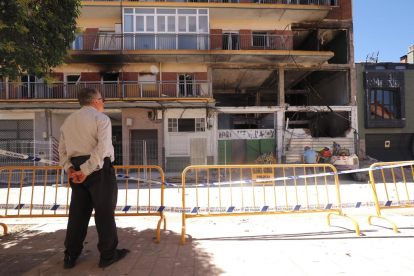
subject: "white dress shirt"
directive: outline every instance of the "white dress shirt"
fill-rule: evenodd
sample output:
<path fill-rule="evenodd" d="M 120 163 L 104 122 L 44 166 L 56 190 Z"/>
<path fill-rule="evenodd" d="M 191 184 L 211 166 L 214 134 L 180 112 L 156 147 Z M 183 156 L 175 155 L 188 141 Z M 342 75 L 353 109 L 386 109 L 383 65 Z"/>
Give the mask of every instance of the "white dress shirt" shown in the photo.
<path fill-rule="evenodd" d="M 72 166 L 71 161 L 71 157 L 85 156 L 90 155 L 90 159 L 80 166 L 82 172 L 87 176 L 103 167 L 105 157 L 110 157 L 112 163 L 114 160 L 114 150 L 111 139 L 112 135 L 111 122 L 108 116 L 100 112 L 91 106 L 85 106 L 68 116 L 65 121 L 60 130 L 61 134 L 59 145 L 59 150 L 60 164 L 65 171 Z"/>

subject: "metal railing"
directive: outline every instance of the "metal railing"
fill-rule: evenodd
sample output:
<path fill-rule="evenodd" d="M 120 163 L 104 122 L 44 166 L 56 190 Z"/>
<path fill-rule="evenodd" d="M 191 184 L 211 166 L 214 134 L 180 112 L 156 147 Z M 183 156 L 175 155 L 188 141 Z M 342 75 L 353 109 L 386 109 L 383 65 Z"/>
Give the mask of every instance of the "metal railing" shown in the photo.
<path fill-rule="evenodd" d="M 131 34 L 97 33 L 99 34 L 80 34 L 72 44 L 72 50 L 90 51 L 96 50 L 100 51 L 125 50 L 219 50 L 291 50 L 293 46 L 293 35 L 259 34 Z"/>
<path fill-rule="evenodd" d="M 414 169 L 413 165 L 406 166 L 414 161 L 407 161 L 405 162 L 397 162 L 375 163 L 370 166 L 371 170 L 369 172 L 371 187 L 372 187 L 376 210 L 377 215 L 372 215 L 368 217 L 368 224 L 371 224 L 371 218 L 378 218 L 389 222 L 392 226 L 394 232 L 399 233 L 398 229 L 395 223 L 391 220 L 383 216 L 381 212 L 382 210 L 414 208 L 414 193 L 413 191 Z M 388 165 L 401 165 L 401 168 L 391 168 L 385 169 L 381 167 Z"/>
<path fill-rule="evenodd" d="M 20 84 L 11 82 L 7 83 L 2 83 L 3 90 L 0 91 L 0 99 L 77 99 L 77 95 L 80 90 L 85 87 L 95 88 L 100 91 L 104 98 L 159 98 L 163 97 L 168 98 L 197 97 L 211 97 L 211 81 L 205 80 L 195 80 L 191 82 L 182 83 L 178 81 L 142 81 L 134 82 L 130 81 L 106 82 L 60 82 L 48 84 L 44 83 L 26 83 Z"/>
<path fill-rule="evenodd" d="M 355 232 L 359 237 L 360 233 L 359 226 L 356 220 L 342 212 L 339 180 L 337 175 L 328 177 L 312 177 L 300 179 L 294 178 L 299 175 L 315 175 L 320 172 L 336 172 L 336 168 L 329 164 L 313 164 L 281 165 L 238 165 L 222 166 L 218 165 L 208 166 L 189 166 L 182 172 L 182 209 L 189 208 L 189 212 L 182 212 L 182 223 L 181 244 L 185 245 L 186 231 L 186 220 L 190 218 L 198 218 L 234 216 L 290 214 L 294 215 L 302 213 L 327 213 L 328 227 L 330 224 L 330 216 L 334 215 L 351 219 L 355 227 Z M 256 179 L 270 179 L 281 176 L 292 179 L 280 181 L 252 182 L 244 184 L 236 181 Z M 185 187 L 190 180 L 196 187 Z M 198 187 L 198 183 L 215 183 L 215 185 L 202 185 Z M 253 208 L 254 212 L 246 211 Z M 272 211 L 266 210 L 272 207 Z M 334 204 L 338 205 L 331 208 Z"/>
<path fill-rule="evenodd" d="M 62 168 L 58 166 L 11 166 L 7 167 L 0 167 L 0 174 L 7 176 L 5 178 L 7 186 L 3 186 L 0 192 L 0 218 L 21 218 L 68 217 L 69 213 L 69 207 L 71 200 L 71 191 L 67 178 L 62 181 L 61 174 Z M 139 178 L 144 176 L 148 181 L 143 182 L 138 180 L 133 180 L 117 181 L 118 189 L 117 206 L 115 210 L 115 216 L 154 216 L 159 218 L 157 225 L 156 236 L 156 242 L 160 242 L 160 233 L 162 221 L 164 224 L 164 230 L 166 230 L 166 218 L 163 211 L 158 206 L 164 206 L 164 192 L 165 186 L 151 183 L 157 179 L 164 182 L 164 172 L 159 166 L 115 166 L 115 174 L 121 174 Z M 14 173 L 18 175 L 18 187 L 13 187 L 12 185 Z M 0 223 L 3 228 L 7 234 L 7 225 L 4 223 Z M 27 184 L 25 178 L 29 176 Z M 136 210 L 131 210 L 133 205 Z"/>
<path fill-rule="evenodd" d="M 318 5 L 337 6 L 338 3 L 337 0 L 84 0 L 84 2 L 92 1 L 117 2 L 181 2 L 212 3 L 229 3 L 236 4 L 241 3 L 248 4 L 246 3 L 265 4 L 280 4 L 303 5 Z"/>

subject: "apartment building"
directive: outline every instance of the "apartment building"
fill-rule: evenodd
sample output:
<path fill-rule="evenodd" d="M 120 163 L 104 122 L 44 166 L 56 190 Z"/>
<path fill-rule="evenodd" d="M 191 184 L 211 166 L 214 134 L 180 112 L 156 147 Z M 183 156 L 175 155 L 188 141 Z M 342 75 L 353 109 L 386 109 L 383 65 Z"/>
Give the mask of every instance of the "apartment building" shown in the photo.
<path fill-rule="evenodd" d="M 379 63 L 356 63 L 358 99 L 359 121 L 359 130 L 358 134 L 359 150 L 359 154 L 363 156 L 367 155 L 381 161 L 400 161 L 413 160 L 414 156 L 414 110 L 408 108 L 414 100 L 414 96 L 411 92 L 414 88 L 414 64 L 410 63 L 403 63 L 381 62 Z"/>
<path fill-rule="evenodd" d="M 260 154 L 270 154 L 278 162 L 292 163 L 299 161 L 304 144 L 316 148 L 337 142 L 355 153 L 357 121 L 356 90 L 353 43 L 352 0 L 202 0 L 186 1 L 174 0 L 158 1 L 108 0 L 104 1 L 83 1 L 82 14 L 77 23 L 85 30 L 74 42 L 65 66 L 55 69 L 56 83 L 48 84 L 31 76 L 21 76 L 22 87 L 3 79 L 0 89 L 0 145 L 12 151 L 24 151 L 21 144 L 29 141 L 48 142 L 50 146 L 40 148 L 37 143 L 28 153 L 56 158 L 56 144 L 59 138 L 59 129 L 66 117 L 77 108 L 76 93 L 83 87 L 96 87 L 105 97 L 105 112 L 112 121 L 117 164 L 132 165 L 159 165 L 167 171 L 179 171 L 188 165 L 203 164 L 252 164 Z"/>

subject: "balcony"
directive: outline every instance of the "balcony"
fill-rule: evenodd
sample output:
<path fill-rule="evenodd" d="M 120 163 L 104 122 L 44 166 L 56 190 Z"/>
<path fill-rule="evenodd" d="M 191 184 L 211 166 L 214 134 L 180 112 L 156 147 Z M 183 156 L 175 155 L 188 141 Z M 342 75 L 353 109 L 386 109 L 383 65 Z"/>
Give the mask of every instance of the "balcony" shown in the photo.
<path fill-rule="evenodd" d="M 299 22 L 304 21 L 322 21 L 338 4 L 338 0 L 167 0 L 163 1 L 155 0 L 125 1 L 83 1 L 83 6 L 81 9 L 80 25 L 83 25 L 82 20 L 97 19 L 117 19 L 122 20 L 122 7 L 133 8 L 209 8 L 209 21 L 220 20 L 242 20 L 265 21 Z"/>
<path fill-rule="evenodd" d="M 163 34 L 126 34 L 100 33 L 98 34 L 87 34 L 79 35 L 72 45 L 72 50 L 79 51 L 109 51 L 132 50 L 197 50 L 201 51 L 210 50 L 228 50 L 232 51 L 237 50 L 291 50 L 292 40 L 292 35 L 277 35 L 263 34 L 259 35 L 253 34 Z"/>
<path fill-rule="evenodd" d="M 338 0 L 85 0 L 82 2 L 141 2 L 169 2 L 202 3 L 220 3 L 243 4 L 247 4 L 251 3 L 258 4 L 277 4 L 300 5 L 318 5 L 333 6 L 337 6 Z"/>
<path fill-rule="evenodd" d="M 5 101 L 38 101 L 61 100 L 73 100 L 77 99 L 77 94 L 83 87 L 89 87 L 97 89 L 107 101 L 134 100 L 144 99 L 148 100 L 154 98 L 158 101 L 163 100 L 167 101 L 173 98 L 189 98 L 195 100 L 202 98 L 212 98 L 211 87 L 211 81 L 203 80 L 196 80 L 190 83 L 185 83 L 166 81 L 140 82 L 79 82 L 75 83 L 67 82 L 59 82 L 50 84 L 40 83 L 32 83 L 20 85 L 11 82 L 7 83 L 0 83 L 0 102 Z"/>
<path fill-rule="evenodd" d="M 149 62 L 196 63 L 200 62 L 219 63 L 224 62 L 247 63 L 262 63 L 291 62 L 293 57 L 297 62 L 322 63 L 333 57 L 333 52 L 325 51 L 293 51 L 293 35 L 259 34 L 129 34 L 99 33 L 97 34 L 85 34 L 78 36 L 72 46 L 71 57 L 66 59 L 65 62 L 72 63 Z"/>

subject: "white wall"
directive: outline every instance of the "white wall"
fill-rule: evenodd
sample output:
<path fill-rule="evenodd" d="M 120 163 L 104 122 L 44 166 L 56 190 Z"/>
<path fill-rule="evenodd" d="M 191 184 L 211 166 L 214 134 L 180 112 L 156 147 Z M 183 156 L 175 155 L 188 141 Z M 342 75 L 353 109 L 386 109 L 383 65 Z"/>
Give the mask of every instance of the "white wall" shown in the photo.
<path fill-rule="evenodd" d="M 209 130 L 206 126 L 206 132 L 168 132 L 168 118 L 206 118 L 206 109 L 202 108 L 198 109 L 167 109 L 164 113 L 164 122 L 165 143 L 166 157 L 190 156 L 190 138 L 207 138 L 207 156 L 214 156 L 215 163 L 217 160 L 217 119 L 213 114 L 211 118 L 206 120 L 206 125 L 208 125 L 210 120 L 212 126 Z"/>

